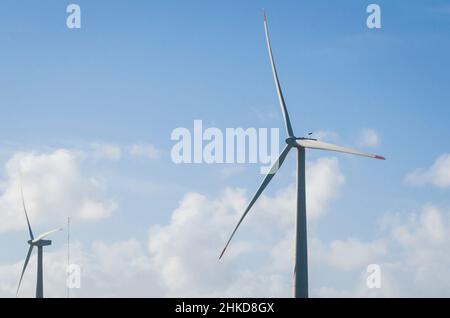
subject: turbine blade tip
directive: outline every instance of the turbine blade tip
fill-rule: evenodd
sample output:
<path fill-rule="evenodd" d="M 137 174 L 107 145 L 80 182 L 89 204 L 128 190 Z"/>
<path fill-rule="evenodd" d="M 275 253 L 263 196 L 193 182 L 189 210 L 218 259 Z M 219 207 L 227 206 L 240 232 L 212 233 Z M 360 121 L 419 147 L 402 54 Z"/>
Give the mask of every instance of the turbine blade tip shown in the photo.
<path fill-rule="evenodd" d="M 382 156 L 377 155 L 376 154 L 375 159 L 382 160 L 386 160 L 386 158 Z"/>

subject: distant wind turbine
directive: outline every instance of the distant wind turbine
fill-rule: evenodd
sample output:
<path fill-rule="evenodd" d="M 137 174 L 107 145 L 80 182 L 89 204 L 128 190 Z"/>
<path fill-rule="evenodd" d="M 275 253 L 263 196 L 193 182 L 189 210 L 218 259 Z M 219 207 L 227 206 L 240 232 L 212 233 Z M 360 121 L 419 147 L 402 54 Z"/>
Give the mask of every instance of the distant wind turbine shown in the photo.
<path fill-rule="evenodd" d="M 56 229 L 42 234 L 35 238 L 32 230 L 27 212 L 23 193 L 23 189 L 21 188 L 22 203 L 25 214 L 29 232 L 30 238 L 28 242 L 30 246 L 28 252 L 23 268 L 17 289 L 16 296 L 18 295 L 22 280 L 31 256 L 34 247 L 38 248 L 37 273 L 36 298 L 44 298 L 43 289 L 43 246 L 50 246 L 53 242 L 49 240 L 45 240 L 45 238 L 52 234 L 62 230 L 63 229 Z"/>
<path fill-rule="evenodd" d="M 323 142 L 310 138 L 299 138 L 295 136 L 292 127 L 280 84 L 273 56 L 268 29 L 268 22 L 264 11 L 264 25 L 267 45 L 274 78 L 275 84 L 288 138 L 286 140 L 287 145 L 264 180 L 262 184 L 252 199 L 233 232 L 221 254 L 220 259 L 223 257 L 231 241 L 245 218 L 251 209 L 273 178 L 284 162 L 291 149 L 296 148 L 298 156 L 297 179 L 297 210 L 296 233 L 295 262 L 294 293 L 294 298 L 308 298 L 308 282 L 307 237 L 306 197 L 305 180 L 305 149 L 311 149 L 324 150 L 356 155 L 375 159 L 386 160 L 382 156 L 366 153 L 356 150 Z"/>

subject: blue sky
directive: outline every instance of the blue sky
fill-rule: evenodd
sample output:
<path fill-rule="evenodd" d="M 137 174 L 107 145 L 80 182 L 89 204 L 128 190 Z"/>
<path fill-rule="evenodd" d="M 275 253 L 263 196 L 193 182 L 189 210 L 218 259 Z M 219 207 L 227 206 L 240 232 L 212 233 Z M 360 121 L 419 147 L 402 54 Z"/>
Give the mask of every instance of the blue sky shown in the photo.
<path fill-rule="evenodd" d="M 294 129 L 301 136 L 311 131 L 328 131 L 336 133 L 333 141 L 385 155 L 389 160 L 382 162 L 309 151 L 307 160 L 313 163 L 323 157 L 336 157 L 345 180 L 339 195 L 327 209 L 327 213 L 314 228 L 314 235 L 325 243 L 354 237 L 364 241 L 378 240 L 380 234 L 377 223 L 385 213 L 418 213 L 427 202 L 448 211 L 450 204 L 447 187 L 413 186 L 404 180 L 407 175 L 419 168 L 427 168 L 448 151 L 449 124 L 450 8 L 447 1 L 376 1 L 382 8 L 382 30 L 369 30 L 366 26 L 368 1 L 187 1 L 77 1 L 82 10 L 82 30 L 69 30 L 66 26 L 66 1 L 50 1 L 32 5 L 24 1 L 2 1 L 0 13 L 0 110 L 0 163 L 3 167 L 16 153 L 51 153 L 58 149 L 88 151 L 100 144 L 116 145 L 124 152 L 119 160 L 84 160 L 79 166 L 81 175 L 102 180 L 102 194 L 118 204 L 111 216 L 93 223 L 78 222 L 74 227 L 74 239 L 88 246 L 94 241 L 118 242 L 134 238 L 145 246 L 150 226 L 168 224 L 186 193 L 199 193 L 210 199 L 220 197 L 226 187 L 247 189 L 247 198 L 258 186 L 261 178 L 258 165 L 231 166 L 213 165 L 174 165 L 170 159 L 171 133 L 177 127 L 192 128 L 194 119 L 200 119 L 209 127 L 252 127 L 263 128 L 282 127 L 282 118 L 278 106 L 265 44 L 261 13 L 262 8 L 267 9 L 276 61 Z M 0 242 L 0 265 L 19 264 L 26 251 L 24 230 L 4 230 Z M 294 181 L 295 159 L 292 155 L 266 193 L 272 196 Z M 160 154 L 151 159 L 124 154 L 134 144 L 152 145 Z M 381 141 L 373 147 L 360 146 L 361 131 L 374 130 Z M 2 191 L 6 191 L 9 180 L 5 169 L 0 169 Z M 232 267 L 244 270 L 251 261 L 244 257 Z M 64 235 L 55 239 L 53 250 L 64 249 Z M 313 270 L 313 288 L 325 284 Z M 333 288 L 350 288 L 343 282 L 330 281 Z M 253 221 L 257 223 L 257 212 L 253 211 Z M 236 172 L 227 176 L 226 169 Z M 224 225 L 226 233 L 232 229 Z"/>

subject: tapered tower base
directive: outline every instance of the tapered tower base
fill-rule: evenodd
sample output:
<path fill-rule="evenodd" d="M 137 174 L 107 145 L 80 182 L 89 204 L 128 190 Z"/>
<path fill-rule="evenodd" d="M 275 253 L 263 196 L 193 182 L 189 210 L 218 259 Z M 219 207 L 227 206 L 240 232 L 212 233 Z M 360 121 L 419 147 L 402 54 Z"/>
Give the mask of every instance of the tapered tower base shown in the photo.
<path fill-rule="evenodd" d="M 306 169 L 305 164 L 305 149 L 299 146 L 298 151 L 297 184 L 297 205 L 296 228 L 295 255 L 295 264 L 294 287 L 294 298 L 308 298 L 308 262 L 307 239 L 307 228 L 306 205 L 306 199 L 305 176 Z"/>
<path fill-rule="evenodd" d="M 43 246 L 38 246 L 38 253 L 37 272 L 37 279 L 36 294 L 36 298 L 41 298 L 45 297 L 43 295 Z"/>

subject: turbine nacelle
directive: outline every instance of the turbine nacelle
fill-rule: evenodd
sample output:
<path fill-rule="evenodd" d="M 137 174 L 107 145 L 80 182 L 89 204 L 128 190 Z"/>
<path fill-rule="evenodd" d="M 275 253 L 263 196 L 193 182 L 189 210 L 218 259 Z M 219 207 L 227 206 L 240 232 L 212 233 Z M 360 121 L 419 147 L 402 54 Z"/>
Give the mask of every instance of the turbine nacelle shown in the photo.
<path fill-rule="evenodd" d="M 30 246 L 41 247 L 48 246 L 52 245 L 52 241 L 50 240 L 38 240 L 40 241 L 29 240 L 28 243 Z"/>
<path fill-rule="evenodd" d="M 309 138 L 304 138 L 290 137 L 285 140 L 286 144 L 292 147 L 298 147 L 296 148 L 303 147 L 297 142 L 300 141 L 307 140 L 314 141 L 318 141 L 317 139 Z"/>

